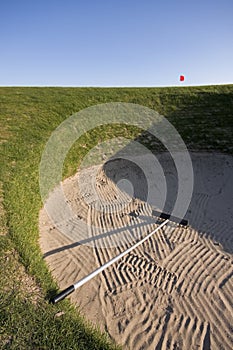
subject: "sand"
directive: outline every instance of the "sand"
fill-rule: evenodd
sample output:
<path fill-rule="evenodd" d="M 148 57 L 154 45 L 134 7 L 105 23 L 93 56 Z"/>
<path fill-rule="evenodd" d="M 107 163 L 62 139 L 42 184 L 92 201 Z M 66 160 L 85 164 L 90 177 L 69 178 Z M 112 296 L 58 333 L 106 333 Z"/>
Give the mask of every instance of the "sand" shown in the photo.
<path fill-rule="evenodd" d="M 77 290 L 70 297 L 87 319 L 97 324 L 125 349 L 139 350 L 162 349 L 233 349 L 233 173 L 233 157 L 221 154 L 207 153 L 191 153 L 194 172 L 194 188 L 192 200 L 186 216 L 189 221 L 188 229 L 173 223 L 161 229 L 149 240 Z M 157 227 L 156 218 L 152 216 L 152 204 L 145 201 L 143 175 L 128 164 L 116 160 L 104 166 L 96 166 L 80 170 L 71 178 L 64 181 L 63 188 L 67 202 L 71 207 L 75 216 L 71 219 L 63 218 L 54 225 L 49 218 L 44 207 L 40 213 L 40 245 L 46 261 L 61 289 L 66 288 L 130 246 L 141 237 Z M 174 168 L 166 162 L 166 155 L 160 159 L 164 159 L 166 177 L 172 185 L 175 178 Z M 56 210 L 59 206 L 55 190 L 48 201 Z M 132 198 L 132 189 L 129 182 L 132 177 L 137 186 L 137 198 Z M 116 183 L 113 174 L 123 170 L 125 180 Z M 171 187 L 170 195 L 165 204 L 165 208 L 170 208 L 174 194 Z M 103 205 L 101 211 L 98 206 L 100 201 Z M 94 178 L 94 187 L 89 186 Z"/>

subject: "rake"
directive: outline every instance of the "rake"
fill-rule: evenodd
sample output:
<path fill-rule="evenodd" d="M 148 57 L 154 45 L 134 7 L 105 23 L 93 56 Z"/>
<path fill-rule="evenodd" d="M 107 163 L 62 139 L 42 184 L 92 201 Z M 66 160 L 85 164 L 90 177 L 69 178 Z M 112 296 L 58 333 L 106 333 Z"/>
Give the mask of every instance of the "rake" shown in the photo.
<path fill-rule="evenodd" d="M 113 264 L 126 255 L 139 246 L 144 242 L 149 239 L 152 235 L 164 226 L 170 221 L 172 221 L 179 224 L 183 226 L 187 226 L 189 222 L 185 219 L 180 219 L 176 217 L 170 215 L 166 213 L 161 213 L 154 210 L 153 209 L 152 214 L 152 215 L 159 216 L 160 218 L 165 220 L 155 229 L 147 235 L 142 239 L 129 248 L 124 251 L 101 266 L 83 278 L 72 285 L 68 287 L 55 296 L 50 299 L 51 303 L 55 304 L 62 300 L 72 293 L 77 289 L 93 278 L 100 273 Z"/>

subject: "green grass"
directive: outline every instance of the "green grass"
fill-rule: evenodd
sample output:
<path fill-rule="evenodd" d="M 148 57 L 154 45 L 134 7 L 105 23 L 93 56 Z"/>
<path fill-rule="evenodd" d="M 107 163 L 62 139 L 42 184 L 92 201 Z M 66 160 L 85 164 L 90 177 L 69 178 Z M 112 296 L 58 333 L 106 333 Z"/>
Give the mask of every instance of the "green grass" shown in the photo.
<path fill-rule="evenodd" d="M 44 294 L 40 289 L 33 278 L 26 273 L 19 261 L 18 255 L 8 237 L 1 237 L 0 244 L 0 256 L 1 260 L 0 269 L 1 277 L 0 300 L 0 308 L 1 312 L 0 323 L 0 349 L 55 349 L 113 349 L 114 347 L 106 336 L 104 336 L 96 329 L 92 329 L 74 309 L 65 303 L 60 307 L 55 307 L 49 304 L 44 301 Z"/>
<path fill-rule="evenodd" d="M 9 88 L 0 88 L 0 181 L 2 185 L 3 208 L 0 212 L 2 232 L 5 234 L 0 236 L 0 268 L 2 277 L 0 283 L 0 345 L 4 349 L 114 349 L 114 345 L 97 330 L 86 324 L 75 309 L 65 300 L 58 306 L 49 306 L 48 299 L 57 289 L 44 261 L 38 245 L 38 214 L 42 205 L 39 189 L 39 164 L 44 147 L 53 130 L 63 121 L 71 115 L 89 106 L 109 102 L 124 102 L 141 104 L 153 109 L 167 117 L 179 132 L 190 150 L 214 150 L 233 154 L 233 115 L 233 85 L 220 86 L 172 88 Z M 110 126 L 99 127 L 81 137 L 71 149 L 66 159 L 62 175 L 66 177 L 74 173 L 86 153 L 95 145 L 114 136 L 123 136 L 129 138 L 137 138 L 148 146 L 147 133 L 140 134 L 140 130 L 120 125 Z M 61 317 L 55 317 L 59 311 L 65 312 Z"/>

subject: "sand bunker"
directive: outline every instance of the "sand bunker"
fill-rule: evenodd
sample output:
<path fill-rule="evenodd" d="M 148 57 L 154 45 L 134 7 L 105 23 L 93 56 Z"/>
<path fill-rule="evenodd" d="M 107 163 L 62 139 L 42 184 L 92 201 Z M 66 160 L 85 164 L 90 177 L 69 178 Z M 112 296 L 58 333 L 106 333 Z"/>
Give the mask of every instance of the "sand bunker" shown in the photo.
<path fill-rule="evenodd" d="M 73 293 L 71 299 L 88 319 L 100 325 L 117 343 L 122 344 L 124 349 L 140 350 L 145 349 L 233 349 L 233 343 L 233 221 L 233 157 L 219 154 L 191 153 L 195 177 L 193 197 L 186 216 L 189 220 L 190 225 L 187 229 L 173 224 L 163 228 L 141 246 Z M 135 241 L 156 227 L 155 218 L 152 218 L 152 206 L 144 201 L 145 182 L 141 173 L 135 174 L 135 169 L 118 159 L 101 167 L 94 167 L 83 170 L 65 181 L 63 187 L 66 198 L 76 216 L 71 220 L 62 219 L 55 224 L 50 221 L 44 208 L 40 211 L 40 245 L 46 261 L 61 289 L 66 288 L 130 246 Z M 172 186 L 175 177 L 173 168 L 168 166 L 164 156 L 165 175 Z M 137 198 L 132 198 L 131 177 L 137 186 Z M 59 203 L 56 199 L 56 190 L 51 196 L 55 210 Z M 165 208 L 169 209 L 172 204 L 173 193 L 166 201 Z M 97 197 L 103 204 L 104 210 L 96 210 Z M 113 177 L 115 173 L 124 172 L 122 181 Z M 91 190 L 89 181 L 95 177 L 95 190 Z M 77 179 L 81 179 L 82 192 L 77 184 Z"/>

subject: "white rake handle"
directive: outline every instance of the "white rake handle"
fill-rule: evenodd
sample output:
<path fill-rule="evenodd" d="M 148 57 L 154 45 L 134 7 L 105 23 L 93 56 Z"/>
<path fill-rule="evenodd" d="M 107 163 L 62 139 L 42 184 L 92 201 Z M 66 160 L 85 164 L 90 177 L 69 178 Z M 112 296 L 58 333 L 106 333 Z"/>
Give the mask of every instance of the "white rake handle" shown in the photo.
<path fill-rule="evenodd" d="M 73 292 L 78 288 L 93 278 L 107 268 L 136 248 L 148 239 L 156 232 L 169 222 L 169 219 L 166 219 L 163 223 L 159 225 L 156 229 L 151 232 L 141 240 L 136 243 L 131 247 L 126 250 L 110 260 L 103 265 L 98 268 L 88 275 L 72 285 L 67 288 L 61 292 L 56 296 L 50 299 L 50 302 L 54 304 L 62 300 Z"/>

